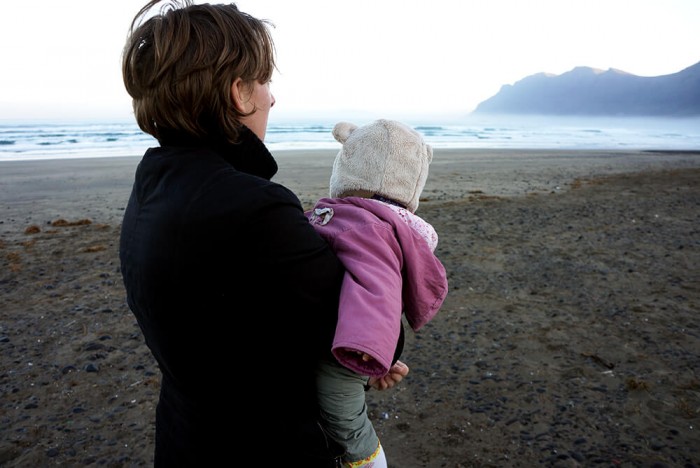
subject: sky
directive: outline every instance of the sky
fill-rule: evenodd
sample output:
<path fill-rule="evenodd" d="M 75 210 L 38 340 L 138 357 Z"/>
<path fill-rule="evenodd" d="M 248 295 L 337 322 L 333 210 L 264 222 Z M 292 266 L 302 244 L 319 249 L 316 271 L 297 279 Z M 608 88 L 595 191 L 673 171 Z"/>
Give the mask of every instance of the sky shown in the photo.
<path fill-rule="evenodd" d="M 562 74 L 580 65 L 606 70 L 612 68 L 642 76 L 657 76 L 675 73 L 700 61 L 700 0 L 359 0 L 347 1 L 317 0 L 241 0 L 235 3 L 245 12 L 272 21 L 279 70 L 273 75 L 272 90 L 277 102 L 269 119 L 366 116 L 392 118 L 461 118 L 509 84 L 536 73 Z M 0 121 L 31 119 L 132 119 L 131 103 L 121 81 L 121 53 L 132 18 L 146 0 L 73 0 L 64 3 L 53 0 L 24 0 L 4 3 L 0 20 Z"/>

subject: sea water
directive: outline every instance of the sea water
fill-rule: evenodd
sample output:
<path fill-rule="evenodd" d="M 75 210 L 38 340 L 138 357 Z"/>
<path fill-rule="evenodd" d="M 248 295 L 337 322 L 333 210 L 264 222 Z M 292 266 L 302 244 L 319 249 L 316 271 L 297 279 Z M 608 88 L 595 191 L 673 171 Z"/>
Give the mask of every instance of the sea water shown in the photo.
<path fill-rule="evenodd" d="M 560 149 L 700 151 L 700 118 L 630 118 L 487 116 L 469 115 L 459 119 L 401 119 L 422 134 L 425 140 L 435 148 L 475 148 Z M 0 161 L 94 157 L 141 156 L 146 149 L 157 144 L 153 138 L 140 130 L 134 121 L 89 121 L 84 122 L 28 121 L 18 122 L 0 121 Z M 272 152 L 279 150 L 339 149 L 340 145 L 332 136 L 332 128 L 339 119 L 293 119 L 277 120 L 270 118 L 265 143 Z M 360 125 L 372 122 L 354 118 L 353 123 Z"/>

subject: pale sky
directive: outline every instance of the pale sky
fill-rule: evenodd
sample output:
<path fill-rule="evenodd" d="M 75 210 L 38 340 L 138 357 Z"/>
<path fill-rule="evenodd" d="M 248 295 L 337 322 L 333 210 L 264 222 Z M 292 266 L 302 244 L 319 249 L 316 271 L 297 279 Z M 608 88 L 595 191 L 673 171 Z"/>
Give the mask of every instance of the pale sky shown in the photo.
<path fill-rule="evenodd" d="M 635 75 L 656 76 L 675 73 L 700 61 L 700 0 L 352 0 L 243 0 L 236 2 L 241 10 L 272 21 L 280 72 L 273 77 L 272 90 L 277 102 L 270 118 L 369 115 L 389 118 L 462 116 L 472 111 L 480 102 L 496 94 L 502 86 L 539 72 L 562 74 L 579 65 L 602 69 L 616 68 Z M 4 3 L 0 16 L 0 120 L 79 118 L 131 119 L 131 105 L 121 80 L 120 57 L 130 20 L 146 0 L 73 0 L 65 3 L 52 0 L 24 0 Z"/>

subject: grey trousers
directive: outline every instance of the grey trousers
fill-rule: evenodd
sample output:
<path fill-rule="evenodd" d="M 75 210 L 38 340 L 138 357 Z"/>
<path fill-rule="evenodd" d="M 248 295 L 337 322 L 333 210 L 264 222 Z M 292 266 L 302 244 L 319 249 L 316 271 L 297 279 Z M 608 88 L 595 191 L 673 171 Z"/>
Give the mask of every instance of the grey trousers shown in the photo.
<path fill-rule="evenodd" d="M 361 460 L 368 457 L 374 453 L 380 441 L 368 416 L 365 398 L 365 388 L 368 378 L 346 368 L 333 360 L 325 360 L 319 364 L 316 374 L 318 397 L 324 427 L 332 438 L 345 447 L 347 453 L 343 458 L 343 462 L 351 462 Z"/>

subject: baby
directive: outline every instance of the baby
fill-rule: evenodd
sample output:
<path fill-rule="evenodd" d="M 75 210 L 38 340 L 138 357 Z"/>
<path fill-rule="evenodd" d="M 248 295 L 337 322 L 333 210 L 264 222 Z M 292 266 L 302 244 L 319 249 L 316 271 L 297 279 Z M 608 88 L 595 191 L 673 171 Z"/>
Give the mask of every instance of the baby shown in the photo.
<path fill-rule="evenodd" d="M 362 127 L 344 121 L 335 125 L 333 135 L 343 146 L 335 159 L 330 180 L 330 198 L 322 198 L 307 215 L 311 223 L 334 250 L 346 269 L 340 297 L 337 327 L 331 351 L 334 357 L 321 364 L 317 373 L 318 396 L 327 432 L 346 449 L 343 464 L 349 467 L 386 467 L 386 456 L 368 416 L 364 393 L 369 381 L 390 377 L 393 372 L 408 372 L 398 359 L 403 348 L 402 316 L 416 332 L 436 315 L 448 292 L 445 269 L 434 253 L 439 238 L 433 227 L 415 214 L 433 156 L 432 149 L 415 130 L 399 122 L 381 119 Z"/>

